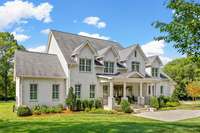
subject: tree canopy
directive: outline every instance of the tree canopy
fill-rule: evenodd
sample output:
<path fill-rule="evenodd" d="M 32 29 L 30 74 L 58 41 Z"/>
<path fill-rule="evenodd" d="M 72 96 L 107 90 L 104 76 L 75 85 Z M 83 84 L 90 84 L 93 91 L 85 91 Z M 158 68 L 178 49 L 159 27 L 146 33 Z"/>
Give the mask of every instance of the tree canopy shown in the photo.
<path fill-rule="evenodd" d="M 3 95 L 6 100 L 8 95 L 8 94 L 13 96 L 12 97 L 16 96 L 15 95 L 15 88 L 13 80 L 13 61 L 14 53 L 16 49 L 24 49 L 24 47 L 19 45 L 18 44 L 16 40 L 15 40 L 13 35 L 7 32 L 0 32 L 0 95 Z M 9 93 L 8 91 L 9 89 Z"/>
<path fill-rule="evenodd" d="M 200 62 L 194 62 L 190 59 L 192 58 L 179 58 L 181 59 L 176 59 L 170 62 L 164 66 L 163 71 L 173 79 L 177 84 L 174 95 L 175 94 L 179 99 L 184 99 L 188 98 L 188 95 L 186 89 L 187 84 L 193 81 L 200 81 Z"/>
<path fill-rule="evenodd" d="M 157 27 L 163 35 L 155 38 L 158 40 L 166 40 L 164 41 L 169 42 L 173 43 L 175 48 L 177 48 L 179 53 L 185 54 L 192 57 L 196 57 L 193 59 L 199 59 L 200 55 L 200 3 L 194 1 L 178 0 L 169 0 L 167 3 L 167 8 L 171 10 L 173 14 L 171 22 L 167 23 L 158 21 L 154 22 L 153 25 L 156 29 Z"/>

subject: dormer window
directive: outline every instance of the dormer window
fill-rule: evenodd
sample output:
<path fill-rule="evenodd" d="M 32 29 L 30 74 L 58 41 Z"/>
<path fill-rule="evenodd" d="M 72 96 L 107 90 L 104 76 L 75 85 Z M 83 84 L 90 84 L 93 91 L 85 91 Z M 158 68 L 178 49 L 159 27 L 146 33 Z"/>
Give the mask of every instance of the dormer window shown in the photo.
<path fill-rule="evenodd" d="M 114 62 L 106 61 L 104 63 L 104 73 L 114 73 Z"/>
<path fill-rule="evenodd" d="M 132 64 L 132 71 L 136 71 L 139 72 L 140 64 L 141 63 L 133 61 Z"/>
<path fill-rule="evenodd" d="M 91 67 L 92 63 L 91 59 L 84 58 L 80 58 L 79 61 L 79 71 L 82 72 L 91 72 Z"/>
<path fill-rule="evenodd" d="M 160 69 L 156 68 L 152 68 L 152 77 L 158 77 L 158 70 Z"/>
<path fill-rule="evenodd" d="M 135 51 L 134 54 L 135 57 L 137 57 L 137 51 Z"/>

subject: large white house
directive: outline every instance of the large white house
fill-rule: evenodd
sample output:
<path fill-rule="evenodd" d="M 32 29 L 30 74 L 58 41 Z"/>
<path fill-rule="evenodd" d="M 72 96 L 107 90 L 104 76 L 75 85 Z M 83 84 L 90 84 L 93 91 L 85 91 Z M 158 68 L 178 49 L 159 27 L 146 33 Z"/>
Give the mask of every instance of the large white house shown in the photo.
<path fill-rule="evenodd" d="M 69 88 L 73 87 L 74 92 L 79 99 L 92 99 L 97 98 L 102 100 L 105 108 L 112 109 L 116 104 L 116 100 L 131 98 L 136 103 L 142 105 L 149 103 L 149 97 L 162 95 L 169 96 L 171 95 L 174 89 L 174 82 L 165 74 L 161 70 L 162 62 L 158 56 L 146 57 L 144 53 L 139 45 L 133 45 L 127 48 L 122 47 L 119 43 L 111 41 L 98 39 L 52 30 L 49 32 L 48 45 L 45 53 L 41 53 L 24 51 L 16 51 L 15 58 L 14 74 L 16 83 L 16 102 L 17 106 L 22 105 L 26 105 L 31 106 L 40 104 L 41 105 L 49 105 L 64 104 Z"/>

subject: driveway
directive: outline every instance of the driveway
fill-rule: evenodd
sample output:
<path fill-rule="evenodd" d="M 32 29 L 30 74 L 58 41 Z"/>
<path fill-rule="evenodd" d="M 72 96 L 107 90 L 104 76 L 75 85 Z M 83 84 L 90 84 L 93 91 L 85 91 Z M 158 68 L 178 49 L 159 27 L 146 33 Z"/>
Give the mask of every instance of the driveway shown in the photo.
<path fill-rule="evenodd" d="M 200 110 L 172 110 L 168 111 L 164 111 L 150 112 L 145 112 L 137 114 L 133 114 L 136 116 L 140 116 L 141 117 L 153 119 L 158 120 L 169 122 L 177 121 L 185 119 L 193 118 L 198 117 L 200 117 Z"/>

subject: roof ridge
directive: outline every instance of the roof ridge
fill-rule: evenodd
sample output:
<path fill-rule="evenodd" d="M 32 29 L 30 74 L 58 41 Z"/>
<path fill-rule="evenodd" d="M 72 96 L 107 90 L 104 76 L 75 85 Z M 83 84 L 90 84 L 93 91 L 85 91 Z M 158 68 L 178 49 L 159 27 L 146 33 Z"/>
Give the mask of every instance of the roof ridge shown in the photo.
<path fill-rule="evenodd" d="M 45 53 L 43 52 L 39 52 L 24 50 L 26 51 L 20 50 L 16 50 L 16 52 L 20 52 L 29 53 L 39 54 L 50 55 L 55 55 L 56 57 L 56 54 Z"/>
<path fill-rule="evenodd" d="M 121 44 L 119 42 L 111 40 L 106 40 L 98 38 L 90 37 L 82 35 L 79 35 L 75 33 L 66 32 L 52 29 L 49 30 L 51 31 L 60 32 L 66 34 L 71 34 L 71 35 L 84 37 L 92 39 L 100 40 L 107 41 L 120 44 L 121 47 Z"/>

